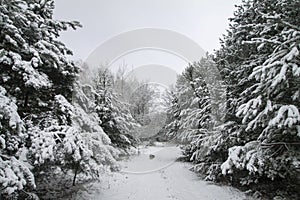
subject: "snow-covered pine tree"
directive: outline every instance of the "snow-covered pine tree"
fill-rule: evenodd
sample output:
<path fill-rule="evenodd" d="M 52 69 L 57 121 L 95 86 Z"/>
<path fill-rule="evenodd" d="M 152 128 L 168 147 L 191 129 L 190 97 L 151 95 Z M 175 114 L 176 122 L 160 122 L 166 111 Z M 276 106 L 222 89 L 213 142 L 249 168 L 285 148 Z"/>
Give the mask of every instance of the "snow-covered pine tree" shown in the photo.
<path fill-rule="evenodd" d="M 174 112 L 174 121 L 171 121 L 168 126 L 174 127 L 168 130 L 167 135 L 172 137 L 177 140 L 182 141 L 191 141 L 191 138 L 188 137 L 191 130 L 187 130 L 183 129 L 183 123 L 190 109 L 190 107 L 194 98 L 192 88 L 191 88 L 189 83 L 183 75 L 184 74 L 179 74 L 181 75 L 178 75 L 172 99 L 173 99 L 171 106 L 173 106 L 169 108 L 169 113 L 171 110 L 173 114 Z M 193 133 L 195 133 L 195 128 Z"/>
<path fill-rule="evenodd" d="M 174 94 L 172 96 L 172 101 L 168 112 L 172 120 L 169 119 L 167 126 L 169 130 L 166 134 L 170 137 L 170 136 L 188 144 L 185 148 L 185 154 L 188 160 L 197 163 L 203 160 L 203 156 L 208 152 L 205 152 L 208 148 L 202 146 L 202 142 L 212 136 L 212 128 L 211 103 L 210 94 L 206 83 L 203 77 L 204 71 L 211 67 L 213 63 L 209 58 L 204 58 L 199 62 L 188 66 L 182 74 L 178 77 Z"/>
<path fill-rule="evenodd" d="M 1 191 L 0 196 L 4 197 L 12 194 L 17 190 L 21 190 L 26 187 L 30 187 L 35 188 L 35 183 L 34 176 L 30 170 L 30 168 L 26 162 L 24 162 L 23 154 L 25 150 L 23 148 L 26 137 L 26 132 L 25 125 L 18 113 L 18 108 L 15 102 L 14 98 L 7 94 L 6 90 L 0 85 L 0 139 L 0 179 Z"/>
<path fill-rule="evenodd" d="M 220 167 L 227 157 L 227 149 L 237 143 L 236 138 L 239 129 L 237 129 L 234 122 L 228 122 L 220 125 L 220 121 L 216 121 L 218 113 L 213 113 L 212 108 L 213 104 L 219 104 L 219 109 L 223 112 L 222 107 L 226 107 L 220 102 L 210 96 L 215 95 L 221 95 L 225 94 L 223 87 L 220 84 L 216 72 L 212 69 L 215 65 L 211 55 L 207 55 L 207 57 L 203 58 L 199 62 L 189 66 L 182 75 L 178 76 L 176 87 L 173 97 L 174 101 L 170 105 L 168 112 L 172 119 L 168 121 L 167 127 L 170 129 L 167 135 L 183 139 L 189 143 L 186 145 L 184 153 L 188 160 L 194 162 L 196 165 L 192 168 L 196 171 L 205 175 L 207 180 L 218 180 L 222 174 Z M 204 80 L 204 73 L 207 77 Z M 217 94 L 212 94 L 213 91 Z"/>
<path fill-rule="evenodd" d="M 170 138 L 174 138 L 177 134 L 177 132 L 179 128 L 179 123 L 180 119 L 179 114 L 180 116 L 180 111 L 179 109 L 180 107 L 178 103 L 178 99 L 175 92 L 175 89 L 172 89 L 166 93 L 167 97 L 167 103 L 166 101 L 167 111 L 166 109 L 167 114 L 166 125 L 162 128 L 165 129 L 164 132 L 165 135 Z"/>
<path fill-rule="evenodd" d="M 54 4 L 52 0 L 28 0 L 24 1 L 14 0 L 10 1 L 2 0 L 0 7 L 0 60 L 1 70 L 0 74 L 1 106 L 1 137 L 1 159 L 0 180 L 2 197 L 12 195 L 17 197 L 19 191 L 30 190 L 30 187 L 35 187 L 34 176 L 39 176 L 41 171 L 50 173 L 54 166 L 64 169 L 71 169 L 75 171 L 74 183 L 77 173 L 84 172 L 91 176 L 96 176 L 107 166 L 115 166 L 114 159 L 116 152 L 110 145 L 110 140 L 98 124 L 99 120 L 94 113 L 83 109 L 89 107 L 84 104 L 71 104 L 73 89 L 73 83 L 77 75 L 78 69 L 66 56 L 72 53 L 57 38 L 60 32 L 70 27 L 75 28 L 79 26 L 79 22 L 65 22 L 54 20 L 53 15 Z M 85 99 L 80 94 L 73 99 L 77 101 Z"/>
<path fill-rule="evenodd" d="M 211 107 L 209 93 L 207 86 L 203 77 L 203 69 L 200 62 L 188 66 L 183 73 L 183 76 L 185 80 L 187 85 L 192 93 L 192 97 L 188 106 L 188 108 L 185 112 L 181 112 L 182 123 L 180 128 L 183 133 L 183 137 L 189 138 L 193 141 L 195 141 L 195 138 L 202 138 L 210 127 L 211 123 L 210 111 Z"/>
<path fill-rule="evenodd" d="M 94 80 L 96 110 L 100 119 L 100 125 L 103 129 L 105 133 L 107 133 L 113 145 L 118 148 L 125 150 L 131 146 L 135 146 L 137 141 L 130 133 L 131 131 L 139 125 L 132 116 L 128 108 L 128 104 L 119 100 L 118 95 L 114 92 L 113 88 L 114 84 L 114 78 L 112 74 L 107 67 L 102 67 L 98 69 L 98 73 Z"/>
<path fill-rule="evenodd" d="M 41 191 L 55 189 L 57 183 L 53 180 L 53 176 L 59 173 L 63 177 L 67 174 L 65 178 L 69 180 L 69 185 L 75 185 L 78 175 L 81 174 L 80 182 L 91 179 L 98 179 L 100 175 L 108 170 L 114 170 L 118 168 L 115 159 L 119 156 L 119 151 L 110 146 L 111 142 L 109 138 L 99 125 L 100 120 L 97 115 L 93 89 L 90 85 L 81 85 L 79 81 L 74 84 L 73 100 L 71 104 L 63 95 L 56 95 L 54 113 L 59 113 L 59 118 L 51 116 L 42 122 L 37 126 L 30 127 L 28 131 L 31 139 L 31 145 L 29 149 L 29 157 L 35 167 L 37 180 L 39 183 L 37 187 L 37 194 L 44 195 Z M 73 182 L 69 177 L 71 169 L 73 173 Z M 50 187 L 49 183 L 54 183 Z"/>
<path fill-rule="evenodd" d="M 56 94 L 64 94 L 67 98 L 71 98 L 72 88 L 72 83 L 76 75 L 78 69 L 73 63 L 68 60 L 66 56 L 71 53 L 64 45 L 56 39 L 59 35 L 59 32 L 65 30 L 69 27 L 75 28 L 79 26 L 79 22 L 66 22 L 58 21 L 53 19 L 53 1 L 28 0 L 24 1 L 16 0 L 1 0 L 0 9 L 0 63 L 1 69 L 0 74 L 1 96 L 1 139 L 2 143 L 1 150 L 1 161 L 6 169 L 2 169 L 0 174 L 1 178 L 2 195 L 8 195 L 16 191 L 24 190 L 26 186 L 34 186 L 34 181 L 32 173 L 24 162 L 26 159 L 26 148 L 31 145 L 26 129 L 29 127 L 26 122 L 30 121 L 35 125 L 44 118 L 53 108 Z"/>
<path fill-rule="evenodd" d="M 97 106 L 95 102 L 95 92 L 91 85 L 83 85 L 78 82 L 75 86 L 75 92 L 73 97 L 74 113 L 72 126 L 78 129 L 82 138 L 82 144 L 86 145 L 86 149 L 90 150 L 90 155 L 85 157 L 82 156 L 81 162 L 78 163 L 78 172 L 82 172 L 89 176 L 93 178 L 98 178 L 101 172 L 103 172 L 108 168 L 115 171 L 118 167 L 115 160 L 119 156 L 119 151 L 111 146 L 111 141 L 109 137 L 103 130 L 99 124 L 100 120 L 96 111 Z"/>
<path fill-rule="evenodd" d="M 239 6 L 237 10 L 234 14 L 234 18 L 230 19 L 231 23 L 230 28 L 227 32 L 227 35 L 224 35 L 221 41 L 221 49 L 215 52 L 214 60 L 225 84 L 226 88 L 226 105 L 223 105 L 226 109 L 225 117 L 223 125 L 219 126 L 216 130 L 219 136 L 215 139 L 214 156 L 211 155 L 212 159 L 217 163 L 223 163 L 227 158 L 227 153 L 229 148 L 236 145 L 243 145 L 255 138 L 254 134 L 250 132 L 247 133 L 240 117 L 236 116 L 237 109 L 242 102 L 241 93 L 252 85 L 254 81 L 248 79 L 254 66 L 251 60 L 258 60 L 261 58 L 256 56 L 257 48 L 242 41 L 255 37 L 259 34 L 257 31 L 253 31 L 248 25 L 253 22 L 257 22 L 259 19 L 250 5 L 250 1 L 243 1 L 243 6 Z M 219 166 L 211 171 L 209 176 L 217 178 L 220 177 L 221 172 Z M 248 34 L 250 32 L 253 34 Z"/>
<path fill-rule="evenodd" d="M 222 110 L 222 104 L 216 98 L 212 98 L 212 96 L 217 94 L 222 95 L 224 92 L 220 85 L 216 76 L 219 76 L 212 69 L 215 64 L 209 54 L 207 57 L 203 58 L 197 63 L 195 63 L 185 70 L 185 76 L 188 81 L 189 85 L 193 92 L 193 96 L 187 116 L 183 120 L 183 124 L 188 124 L 197 121 L 196 126 L 193 127 L 196 132 L 190 141 L 190 144 L 185 147 L 185 154 L 189 160 L 196 164 L 193 168 L 196 172 L 199 172 L 205 175 L 207 180 L 216 180 L 221 173 L 220 166 L 226 154 L 227 149 L 226 147 L 231 143 L 229 137 L 224 137 L 224 133 L 220 124 L 218 113 L 213 113 L 212 105 L 217 104 Z M 182 127 L 181 130 L 188 131 L 186 127 Z M 204 74 L 210 77 L 203 78 Z M 213 90 L 216 94 L 212 94 Z"/>
<path fill-rule="evenodd" d="M 243 138 L 242 143 L 229 149 L 229 156 L 226 162 L 221 166 L 224 174 L 237 172 L 245 170 L 249 172 L 247 179 L 242 179 L 245 184 L 259 181 L 263 178 L 276 179 L 292 179 L 299 171 L 295 168 L 299 167 L 300 117 L 299 113 L 300 63 L 299 51 L 300 45 L 299 26 L 300 4 L 299 0 L 281 0 L 275 1 L 249 0 L 242 3 L 232 20 L 233 24 L 225 38 L 222 49 L 218 53 L 218 61 L 224 65 L 223 72 L 228 76 L 227 80 L 232 84 L 233 88 L 228 95 L 233 97 L 231 102 L 236 102 L 231 114 L 235 114 L 242 129 L 238 137 Z M 229 77 L 235 77 L 230 81 Z"/>

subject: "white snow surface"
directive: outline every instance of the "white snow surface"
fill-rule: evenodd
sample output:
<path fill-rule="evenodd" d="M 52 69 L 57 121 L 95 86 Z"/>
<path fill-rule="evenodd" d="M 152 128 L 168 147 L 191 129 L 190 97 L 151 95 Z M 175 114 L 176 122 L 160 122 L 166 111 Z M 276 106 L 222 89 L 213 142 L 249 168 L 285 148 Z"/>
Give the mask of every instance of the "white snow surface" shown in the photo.
<path fill-rule="evenodd" d="M 161 145 L 158 147 L 145 147 L 141 149 L 141 154 L 133 157 L 127 160 L 121 161 L 122 171 L 105 175 L 100 182 L 88 184 L 84 186 L 85 188 L 77 192 L 76 199 L 80 200 L 84 199 L 99 200 L 185 200 L 232 200 L 247 199 L 246 195 L 238 190 L 227 186 L 218 186 L 212 183 L 204 181 L 193 172 L 188 169 L 193 165 L 189 163 L 176 162 L 176 160 L 181 154 L 179 147 L 167 145 L 163 147 Z M 156 156 L 152 159 L 148 158 L 150 153 Z"/>

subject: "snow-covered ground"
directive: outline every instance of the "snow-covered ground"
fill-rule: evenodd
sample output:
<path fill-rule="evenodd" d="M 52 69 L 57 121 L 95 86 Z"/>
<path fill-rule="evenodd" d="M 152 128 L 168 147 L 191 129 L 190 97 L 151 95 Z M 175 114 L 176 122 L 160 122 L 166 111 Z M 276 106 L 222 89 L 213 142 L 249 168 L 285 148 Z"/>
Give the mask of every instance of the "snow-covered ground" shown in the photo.
<path fill-rule="evenodd" d="M 122 168 L 121 172 L 113 173 L 105 176 L 101 182 L 86 185 L 84 190 L 78 192 L 76 199 L 110 200 L 195 200 L 216 200 L 223 199 L 221 200 L 232 199 L 230 200 L 246 199 L 246 196 L 241 192 L 234 188 L 223 186 L 218 186 L 202 180 L 194 173 L 189 170 L 191 165 L 188 163 L 176 162 L 176 158 L 178 158 L 180 154 L 180 148 L 173 146 L 168 146 L 158 145 L 160 146 L 142 148 L 140 155 L 132 157 L 130 159 L 121 162 Z M 155 158 L 151 159 L 149 158 L 149 154 L 155 155 Z"/>

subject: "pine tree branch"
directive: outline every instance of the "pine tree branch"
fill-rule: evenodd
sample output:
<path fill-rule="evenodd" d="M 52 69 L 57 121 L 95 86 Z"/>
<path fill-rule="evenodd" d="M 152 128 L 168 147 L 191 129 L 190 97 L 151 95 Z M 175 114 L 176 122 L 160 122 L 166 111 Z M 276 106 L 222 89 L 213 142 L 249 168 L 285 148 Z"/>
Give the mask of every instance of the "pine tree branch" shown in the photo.
<path fill-rule="evenodd" d="M 284 142 L 276 142 L 272 143 L 261 143 L 262 146 L 266 146 L 281 145 L 300 145 L 300 142 L 293 142 L 295 143 L 291 142 L 292 143 Z"/>
<path fill-rule="evenodd" d="M 291 24 L 285 21 L 281 20 L 280 21 L 281 23 L 285 25 L 298 31 L 300 31 L 300 28 L 297 26 Z"/>

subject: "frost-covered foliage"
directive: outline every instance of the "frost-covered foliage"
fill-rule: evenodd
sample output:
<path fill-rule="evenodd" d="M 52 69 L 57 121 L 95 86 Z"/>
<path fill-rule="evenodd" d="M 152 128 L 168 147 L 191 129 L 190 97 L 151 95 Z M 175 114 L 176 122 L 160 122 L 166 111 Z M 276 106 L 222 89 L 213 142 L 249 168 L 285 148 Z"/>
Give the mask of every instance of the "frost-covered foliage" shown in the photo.
<path fill-rule="evenodd" d="M 1 156 L 0 159 L 0 175 L 1 193 L 5 195 L 10 195 L 19 190 L 21 190 L 25 188 L 25 186 L 35 188 L 35 181 L 34 176 L 26 164 L 14 157 L 6 157 Z"/>
<path fill-rule="evenodd" d="M 18 109 L 15 100 L 7 96 L 6 97 L 7 93 L 6 91 L 1 85 L 0 88 L 0 115 L 1 119 L 0 128 L 2 128 L 6 127 L 7 129 L 11 129 L 12 132 L 13 130 L 15 134 L 18 135 L 22 136 L 24 132 L 25 129 L 24 124 L 19 115 L 17 111 Z M 2 148 L 5 148 L 5 143 L 1 143 Z M 3 141 L 3 138 L 0 140 Z"/>

